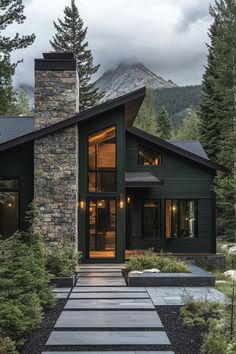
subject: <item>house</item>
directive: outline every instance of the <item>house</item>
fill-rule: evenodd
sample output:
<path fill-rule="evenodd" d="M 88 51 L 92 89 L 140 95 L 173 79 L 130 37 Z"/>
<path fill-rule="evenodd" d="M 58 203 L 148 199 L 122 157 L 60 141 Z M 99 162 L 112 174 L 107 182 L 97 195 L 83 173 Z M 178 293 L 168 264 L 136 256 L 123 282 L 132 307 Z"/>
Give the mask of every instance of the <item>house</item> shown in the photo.
<path fill-rule="evenodd" d="M 142 250 L 152 247 L 157 251 L 162 250 L 180 254 L 214 254 L 216 250 L 216 199 L 211 187 L 215 174 L 227 172 L 226 168 L 209 160 L 200 143 L 195 141 L 165 141 L 132 127 L 134 121 L 145 95 L 145 88 L 139 90 L 102 104 L 78 114 L 78 78 L 75 61 L 71 54 L 51 53 L 44 55 L 43 59 L 35 59 L 35 117 L 0 117 L 0 233 L 2 238 L 6 238 L 18 229 L 24 230 L 26 226 L 24 218 L 28 204 L 34 199 L 38 205 L 42 233 L 49 244 L 72 243 L 82 250 L 86 261 L 124 261 L 125 250 Z"/>

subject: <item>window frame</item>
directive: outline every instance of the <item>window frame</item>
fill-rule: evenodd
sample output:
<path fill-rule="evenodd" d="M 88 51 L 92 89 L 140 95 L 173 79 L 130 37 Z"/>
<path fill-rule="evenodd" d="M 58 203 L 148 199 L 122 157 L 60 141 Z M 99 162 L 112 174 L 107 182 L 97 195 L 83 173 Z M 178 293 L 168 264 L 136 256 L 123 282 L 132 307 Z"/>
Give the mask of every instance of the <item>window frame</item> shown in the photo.
<path fill-rule="evenodd" d="M 6 175 L 8 176 L 0 176 L 0 181 L 5 180 L 17 180 L 18 182 L 18 188 L 0 188 L 0 192 L 7 192 L 18 193 L 18 221 L 17 230 L 20 230 L 21 224 L 21 180 L 20 176 L 12 176 Z"/>
<path fill-rule="evenodd" d="M 162 238 L 161 230 L 162 216 L 161 199 L 159 198 L 146 198 L 142 200 L 142 235 L 142 239 L 148 240 L 161 240 Z M 144 203 L 146 202 L 158 202 L 159 204 L 159 222 L 160 220 L 159 227 L 159 237 L 153 236 L 144 236 Z"/>
<path fill-rule="evenodd" d="M 156 152 L 155 149 L 153 149 L 144 145 L 145 144 L 140 144 L 138 145 L 137 158 L 137 163 L 138 167 L 145 168 L 157 168 L 161 166 L 162 166 L 163 162 L 163 157 L 162 153 Z M 156 153 L 159 157 L 160 163 L 157 165 L 148 165 L 140 164 L 139 161 L 140 157 L 139 154 L 140 148 L 145 148 L 143 149 L 149 150 Z"/>
<path fill-rule="evenodd" d="M 118 158 L 117 157 L 118 153 L 117 144 L 117 124 L 115 123 L 108 126 L 102 128 L 98 130 L 91 132 L 87 135 L 87 152 L 86 150 L 87 156 L 87 172 L 86 170 L 87 176 L 87 193 L 90 195 L 103 194 L 108 195 L 117 194 L 117 162 Z M 90 170 L 89 167 L 89 137 L 112 127 L 114 127 L 116 132 L 115 139 L 116 152 L 115 153 L 115 169 L 94 170 Z M 106 172 L 113 172 L 115 175 L 115 190 L 113 191 L 89 191 L 89 173 L 95 173 L 96 188 L 97 186 L 97 173 L 101 172 L 99 173 Z"/>
<path fill-rule="evenodd" d="M 164 203 L 164 228 L 165 226 L 164 233 L 164 239 L 168 241 L 169 240 L 175 240 L 180 239 L 189 240 L 193 240 L 198 238 L 198 214 L 199 216 L 198 209 L 198 199 L 196 198 L 165 198 Z M 187 202 L 191 201 L 195 203 L 195 233 L 194 237 L 188 237 L 182 238 L 178 235 L 180 235 L 180 202 L 183 201 Z M 177 210 L 178 216 L 177 214 L 178 226 L 178 234 L 176 238 L 171 237 L 169 238 L 167 237 L 166 232 L 166 203 L 167 201 L 171 201 L 171 207 L 172 209 L 173 202 L 176 201 L 178 206 L 178 212 Z M 173 229 L 173 214 L 171 211 L 171 229 Z"/>

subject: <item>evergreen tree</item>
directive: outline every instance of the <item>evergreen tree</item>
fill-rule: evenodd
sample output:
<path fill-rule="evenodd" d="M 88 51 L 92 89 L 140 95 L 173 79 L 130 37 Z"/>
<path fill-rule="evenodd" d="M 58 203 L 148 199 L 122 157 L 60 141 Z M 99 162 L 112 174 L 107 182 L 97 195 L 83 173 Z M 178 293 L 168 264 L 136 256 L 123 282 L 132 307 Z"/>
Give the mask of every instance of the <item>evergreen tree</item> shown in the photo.
<path fill-rule="evenodd" d="M 156 125 L 156 114 L 154 100 L 153 90 L 151 89 L 147 89 L 146 94 L 146 96 L 142 105 L 135 120 L 134 125 L 136 127 L 148 133 L 155 135 L 156 133 L 157 126 Z"/>
<path fill-rule="evenodd" d="M 23 11 L 24 11 L 24 6 L 21 0 L 4 0 L 0 2 L 0 104 L 0 115 L 6 115 L 11 114 L 11 109 L 14 104 L 14 97 L 12 85 L 12 76 L 14 75 L 17 64 L 21 61 L 15 63 L 11 63 L 10 56 L 12 51 L 19 49 L 25 48 L 33 43 L 35 36 L 33 33 L 32 35 L 20 36 L 17 32 L 14 37 L 4 36 L 3 32 L 10 25 L 15 22 L 21 24 L 24 22 L 25 18 Z"/>
<path fill-rule="evenodd" d="M 214 20 L 209 33 L 211 41 L 209 48 L 208 62 L 203 80 L 203 92 L 201 110 L 201 125 L 202 141 L 208 153 L 209 157 L 219 163 L 226 165 L 232 171 L 227 175 L 218 175 L 215 181 L 215 187 L 218 197 L 218 235 L 230 238 L 235 237 L 235 205 L 236 185 L 235 181 L 236 141 L 235 129 L 236 119 L 236 19 L 236 4 L 235 0 L 220 0 L 215 2 L 215 5 L 210 7 L 210 13 Z"/>
<path fill-rule="evenodd" d="M 200 140 L 200 120 L 198 115 L 195 110 L 190 109 L 188 111 L 187 109 L 187 114 L 183 120 L 176 134 L 173 134 L 172 138 L 179 140 Z"/>
<path fill-rule="evenodd" d="M 93 66 L 93 57 L 87 41 L 86 42 L 87 27 L 84 28 L 84 23 L 80 16 L 79 11 L 75 3 L 75 0 L 71 0 L 71 6 L 66 6 L 64 10 L 64 20 L 58 19 L 58 23 L 54 22 L 54 26 L 56 30 L 56 33 L 50 43 L 54 51 L 59 52 L 69 52 L 73 53 L 77 63 L 80 87 L 79 91 L 80 105 L 80 111 L 85 110 L 95 105 L 104 95 L 104 94 L 99 91 L 95 84 L 90 82 L 92 75 L 98 71 L 100 65 Z"/>
<path fill-rule="evenodd" d="M 17 115 L 21 115 L 28 116 L 32 114 L 32 112 L 30 108 L 29 100 L 27 94 L 22 90 L 18 90 L 20 91 L 17 91 L 15 96 L 16 96 L 15 110 L 14 114 Z"/>
<path fill-rule="evenodd" d="M 170 139 L 171 138 L 172 130 L 171 120 L 170 119 L 169 114 L 165 108 L 164 105 L 161 110 L 159 112 L 157 118 L 157 124 L 156 135 L 160 138 L 166 140 Z"/>

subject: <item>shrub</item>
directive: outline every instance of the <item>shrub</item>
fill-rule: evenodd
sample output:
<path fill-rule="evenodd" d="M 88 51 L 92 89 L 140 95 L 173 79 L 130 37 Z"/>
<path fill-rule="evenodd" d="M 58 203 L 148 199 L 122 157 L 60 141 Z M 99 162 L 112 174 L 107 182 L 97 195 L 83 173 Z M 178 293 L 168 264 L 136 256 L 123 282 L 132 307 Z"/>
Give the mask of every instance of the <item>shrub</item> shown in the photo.
<path fill-rule="evenodd" d="M 0 337 L 0 354 L 18 354 L 18 350 L 17 352 L 16 349 L 15 342 L 13 341 L 8 337 Z"/>
<path fill-rule="evenodd" d="M 204 336 L 203 343 L 201 347 L 201 353 L 206 354 L 226 354 L 227 347 L 229 339 L 226 334 L 227 333 L 226 329 L 226 325 L 224 320 L 214 320 L 216 319 L 209 321 L 209 329 L 208 333 Z"/>
<path fill-rule="evenodd" d="M 165 273 L 171 272 L 175 273 L 182 272 L 190 272 L 190 270 L 184 262 L 170 255 L 171 254 L 160 253 L 160 255 L 156 255 L 154 251 L 153 250 L 149 250 L 144 253 L 144 254 L 132 256 L 130 260 L 126 263 L 126 269 L 129 271 L 142 271 L 146 269 L 149 269 L 156 268 Z"/>
<path fill-rule="evenodd" d="M 69 277 L 73 275 L 75 271 L 75 269 L 80 260 L 82 256 L 81 252 L 76 252 L 75 247 L 67 245 L 62 245 L 64 246 L 59 246 L 48 249 L 46 267 L 49 273 L 50 273 L 57 277 Z"/>

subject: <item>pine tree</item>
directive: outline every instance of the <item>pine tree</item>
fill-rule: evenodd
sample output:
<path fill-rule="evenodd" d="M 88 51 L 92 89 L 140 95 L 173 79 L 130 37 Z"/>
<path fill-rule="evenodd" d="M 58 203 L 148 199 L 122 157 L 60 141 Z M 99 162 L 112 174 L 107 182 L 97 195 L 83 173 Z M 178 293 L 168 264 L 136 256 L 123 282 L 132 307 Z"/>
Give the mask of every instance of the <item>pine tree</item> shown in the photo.
<path fill-rule="evenodd" d="M 156 133 L 157 126 L 156 125 L 156 113 L 154 101 L 154 97 L 153 90 L 149 88 L 146 92 L 146 96 L 142 105 L 135 120 L 134 125 L 136 127 L 148 133 L 155 135 Z"/>
<path fill-rule="evenodd" d="M 84 25 L 83 21 L 80 16 L 79 11 L 75 3 L 75 0 L 71 0 L 71 6 L 66 6 L 64 10 L 64 20 L 58 19 L 58 23 L 53 22 L 56 30 L 56 33 L 50 43 L 54 51 L 59 52 L 69 52 L 73 53 L 77 63 L 80 87 L 79 93 L 80 103 L 80 111 L 85 110 L 95 105 L 104 95 L 96 86 L 95 83 L 91 83 L 91 76 L 99 70 L 100 65 L 93 66 L 93 57 L 86 40 L 87 29 Z"/>
<path fill-rule="evenodd" d="M 0 104 L 0 115 L 6 115 L 11 114 L 11 109 L 14 104 L 14 97 L 12 85 L 12 76 L 14 75 L 17 64 L 22 61 L 18 61 L 14 63 L 11 63 L 11 52 L 15 50 L 25 48 L 33 43 L 35 38 L 34 34 L 30 35 L 20 36 L 17 32 L 13 38 L 8 36 L 4 36 L 3 32 L 7 27 L 15 22 L 19 24 L 23 23 L 25 19 L 24 13 L 24 6 L 22 0 L 5 0 L 0 2 Z"/>
<path fill-rule="evenodd" d="M 200 140 L 200 120 L 198 115 L 195 110 L 189 109 L 188 108 L 187 113 L 187 114 L 183 120 L 177 132 L 177 133 L 172 136 L 174 139 L 183 140 Z"/>
<path fill-rule="evenodd" d="M 157 124 L 156 135 L 160 138 L 166 140 L 171 138 L 172 130 L 171 120 L 170 119 L 169 114 L 165 108 L 164 105 L 161 110 L 159 112 L 157 118 Z"/>
<path fill-rule="evenodd" d="M 28 116 L 32 114 L 32 112 L 30 108 L 29 100 L 27 94 L 22 90 L 20 90 L 15 93 L 16 98 L 15 107 L 14 111 L 15 110 L 14 114 L 20 116 L 18 115 Z"/>
<path fill-rule="evenodd" d="M 203 80 L 204 93 L 203 93 L 201 109 L 201 121 L 202 141 L 207 151 L 210 158 L 228 167 L 231 172 L 227 175 L 218 175 L 215 181 L 215 188 L 218 198 L 218 218 L 217 222 L 218 230 L 218 235 L 229 238 L 235 237 L 235 215 L 236 175 L 235 170 L 236 150 L 236 79 L 236 0 L 221 0 L 215 2 L 215 5 L 210 7 L 210 13 L 214 20 L 209 33 L 211 41 L 209 48 L 208 63 Z"/>

